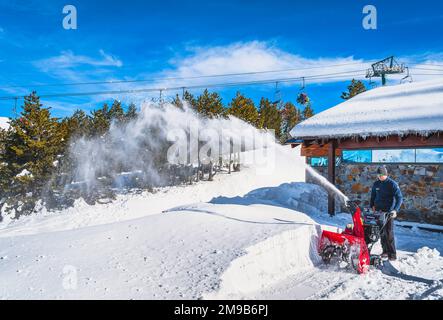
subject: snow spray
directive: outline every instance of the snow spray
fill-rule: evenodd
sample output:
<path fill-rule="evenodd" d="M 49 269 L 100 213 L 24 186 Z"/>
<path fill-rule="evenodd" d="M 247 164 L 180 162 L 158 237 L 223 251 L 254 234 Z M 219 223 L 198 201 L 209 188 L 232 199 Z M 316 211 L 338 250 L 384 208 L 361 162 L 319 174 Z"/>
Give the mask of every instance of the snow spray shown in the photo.
<path fill-rule="evenodd" d="M 85 189 L 93 191 L 101 183 L 107 183 L 118 189 L 130 185 L 134 180 L 135 176 L 141 187 L 150 186 L 154 187 L 167 185 L 172 174 L 177 166 L 193 172 L 197 166 L 215 164 L 222 158 L 231 162 L 231 154 L 239 154 L 244 151 L 260 149 L 268 147 L 272 148 L 276 138 L 270 139 L 271 133 L 258 129 L 247 123 L 235 117 L 206 118 L 198 114 L 184 102 L 183 108 L 167 103 L 157 104 L 152 102 L 142 103 L 140 114 L 135 119 L 126 124 L 118 123 L 112 123 L 108 132 L 102 136 L 90 138 L 83 137 L 71 143 L 70 156 L 73 160 L 73 182 Z M 260 161 L 257 156 L 253 161 Z M 125 185 L 126 180 L 130 182 Z"/>
<path fill-rule="evenodd" d="M 329 191 L 333 193 L 339 197 L 342 202 L 346 204 L 349 200 L 349 198 L 340 191 L 335 185 L 328 181 L 325 177 L 320 174 L 314 169 L 306 163 L 304 164 L 306 169 L 319 184 Z"/>

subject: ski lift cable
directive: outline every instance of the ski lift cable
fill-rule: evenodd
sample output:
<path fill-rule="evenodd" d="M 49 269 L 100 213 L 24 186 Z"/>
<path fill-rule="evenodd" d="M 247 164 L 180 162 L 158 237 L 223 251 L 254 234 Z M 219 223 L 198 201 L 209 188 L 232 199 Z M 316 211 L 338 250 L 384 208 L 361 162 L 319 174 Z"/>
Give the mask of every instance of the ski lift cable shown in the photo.
<path fill-rule="evenodd" d="M 440 69 L 428 68 L 414 67 L 409 68 L 415 70 L 430 71 L 436 71 L 443 72 L 443 70 L 441 67 Z"/>
<path fill-rule="evenodd" d="M 414 75 L 425 76 L 427 76 L 436 75 L 434 76 L 439 75 L 443 75 L 443 73 L 414 73 Z"/>
<path fill-rule="evenodd" d="M 103 91 L 89 92 L 66 93 L 52 94 L 46 94 L 38 96 L 41 98 L 71 97 L 80 96 L 107 95 L 122 94 L 126 93 L 131 94 L 153 92 L 159 92 L 160 90 L 167 91 L 174 91 L 184 88 L 182 87 L 172 87 L 170 88 L 159 89 L 157 88 L 145 88 L 126 90 Z M 267 80 L 265 81 L 246 82 L 224 83 L 211 84 L 203 85 L 199 85 L 186 87 L 186 89 L 216 88 L 217 87 L 229 87 L 244 86 L 265 84 L 274 83 L 276 80 Z M 318 77 L 314 80 L 331 80 L 333 79 L 342 80 L 344 75 L 341 77 L 334 76 L 324 77 Z M 0 100 L 4 100 L 19 99 L 25 98 L 27 96 L 15 96 L 13 97 L 0 97 Z M 291 79 L 279 79 L 280 82 L 293 82 L 301 80 L 297 78 L 293 78 Z M 364 74 L 359 74 L 358 76 L 364 77 Z"/>
<path fill-rule="evenodd" d="M 230 73 L 223 74 L 205 75 L 189 77 L 174 77 L 156 78 L 144 79 L 122 80 L 95 81 L 85 82 L 66 83 L 44 84 L 11 85 L 4 86 L 0 86 L 0 88 L 15 88 L 36 87 L 40 87 L 71 86 L 86 85 L 109 84 L 134 83 L 141 82 L 167 81 L 176 80 L 189 80 L 210 78 L 223 77 L 233 76 L 254 75 L 272 73 L 277 73 L 306 70 L 331 68 L 343 66 L 358 65 L 362 65 L 367 63 L 365 62 L 359 62 L 357 63 L 352 63 L 329 65 L 317 66 L 301 68 L 293 68 L 277 70 L 257 71 L 248 72 Z"/>
<path fill-rule="evenodd" d="M 289 82 L 300 81 L 301 77 L 295 77 L 293 78 L 289 78 L 271 79 L 251 81 L 241 82 L 218 83 L 214 84 L 202 84 L 187 86 L 183 86 L 164 88 L 145 88 L 121 90 L 111 90 L 101 91 L 64 93 L 44 94 L 40 95 L 41 98 L 59 97 L 76 96 L 81 96 L 104 95 L 110 94 L 131 93 L 151 92 L 166 91 L 176 91 L 184 88 L 189 89 L 220 87 L 226 87 L 242 85 L 246 85 L 263 84 L 279 82 Z M 305 78 L 314 80 L 331 79 L 339 77 L 340 78 L 354 74 L 351 76 L 363 76 L 359 73 L 365 70 L 354 70 L 352 71 L 347 71 L 335 73 L 313 75 L 304 77 Z M 5 97 L 0 97 L 0 100 L 9 100 L 17 98 L 24 98 L 25 96 L 7 96 Z"/>
<path fill-rule="evenodd" d="M 443 67 L 443 64 L 436 64 L 429 62 L 424 62 L 422 63 L 408 63 L 408 65 L 421 65 L 430 66 Z"/>

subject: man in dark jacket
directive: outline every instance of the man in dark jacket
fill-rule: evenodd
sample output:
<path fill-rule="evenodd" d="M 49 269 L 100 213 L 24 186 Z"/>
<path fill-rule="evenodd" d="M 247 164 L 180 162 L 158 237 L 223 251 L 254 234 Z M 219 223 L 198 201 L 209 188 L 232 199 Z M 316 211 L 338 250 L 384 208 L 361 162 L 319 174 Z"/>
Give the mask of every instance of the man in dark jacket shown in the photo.
<path fill-rule="evenodd" d="M 381 243 L 383 251 L 382 258 L 389 258 L 389 260 L 396 260 L 396 252 L 394 232 L 394 226 L 393 219 L 396 218 L 398 210 L 399 210 L 403 200 L 402 194 L 398 185 L 395 181 L 388 176 L 387 168 L 384 166 L 380 166 L 377 171 L 378 180 L 373 185 L 371 194 L 370 205 L 374 211 L 381 211 L 389 214 L 390 218 L 387 222 L 381 234 Z"/>

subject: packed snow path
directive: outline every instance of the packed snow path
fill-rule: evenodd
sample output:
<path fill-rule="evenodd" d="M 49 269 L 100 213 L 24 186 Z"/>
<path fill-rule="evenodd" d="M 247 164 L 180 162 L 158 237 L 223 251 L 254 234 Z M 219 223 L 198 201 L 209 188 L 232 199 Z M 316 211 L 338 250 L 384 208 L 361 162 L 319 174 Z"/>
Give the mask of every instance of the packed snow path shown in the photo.
<path fill-rule="evenodd" d="M 443 260 L 439 253 L 443 251 L 443 234 L 396 227 L 399 259 L 381 271 L 376 269 L 364 276 L 336 267 L 323 267 L 315 250 L 321 228 L 335 229 L 351 221 L 349 215 L 341 214 L 331 218 L 324 214 L 327 204 L 325 191 L 320 187 L 303 183 L 304 171 L 301 160 L 292 149 L 279 149 L 277 153 L 277 165 L 271 175 L 259 176 L 252 167 L 230 175 L 218 175 L 215 182 L 203 182 L 191 186 L 166 189 L 151 195 L 144 194 L 119 197 L 114 204 L 88 206 L 80 202 L 74 208 L 56 213 L 44 213 L 12 222 L 7 219 L 0 226 L 0 299 L 203 299 L 234 298 L 290 299 L 442 299 Z"/>

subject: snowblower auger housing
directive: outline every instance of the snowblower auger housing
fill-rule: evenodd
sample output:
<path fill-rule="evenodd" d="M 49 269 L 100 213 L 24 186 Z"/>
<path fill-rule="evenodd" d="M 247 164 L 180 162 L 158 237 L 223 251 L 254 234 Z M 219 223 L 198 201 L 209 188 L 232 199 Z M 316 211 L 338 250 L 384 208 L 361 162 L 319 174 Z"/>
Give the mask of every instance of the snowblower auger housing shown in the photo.
<path fill-rule="evenodd" d="M 353 201 L 347 201 L 347 208 L 352 212 L 353 224 L 352 231 L 345 230 L 344 232 L 339 233 L 323 230 L 319 244 L 318 250 L 320 255 L 325 263 L 330 263 L 334 260 L 343 261 L 354 268 L 359 273 L 364 273 L 368 271 L 371 261 L 368 247 L 365 238 L 365 233 L 363 225 L 360 207 Z"/>

